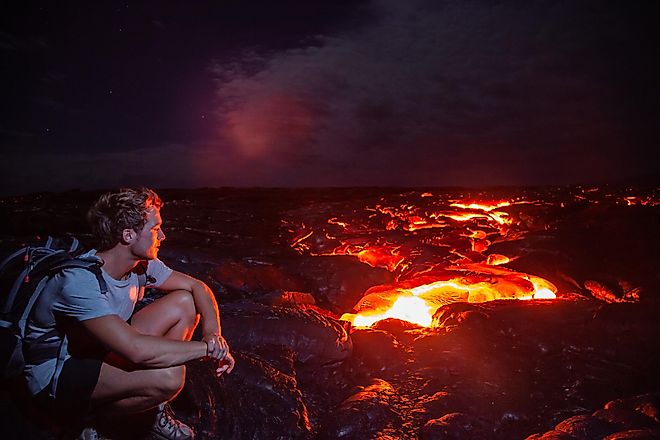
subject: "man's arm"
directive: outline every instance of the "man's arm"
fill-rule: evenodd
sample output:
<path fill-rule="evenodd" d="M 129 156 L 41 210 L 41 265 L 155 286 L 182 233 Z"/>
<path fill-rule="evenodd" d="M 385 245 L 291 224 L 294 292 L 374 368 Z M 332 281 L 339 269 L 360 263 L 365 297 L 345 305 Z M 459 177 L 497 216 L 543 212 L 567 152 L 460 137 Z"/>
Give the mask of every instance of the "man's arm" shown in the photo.
<path fill-rule="evenodd" d="M 100 317 L 81 321 L 82 326 L 109 349 L 135 364 L 147 367 L 161 368 L 179 365 L 191 360 L 201 358 L 207 355 L 208 348 L 206 343 L 202 341 L 180 341 L 158 336 L 143 335 L 137 331 L 116 315 L 108 315 Z"/>

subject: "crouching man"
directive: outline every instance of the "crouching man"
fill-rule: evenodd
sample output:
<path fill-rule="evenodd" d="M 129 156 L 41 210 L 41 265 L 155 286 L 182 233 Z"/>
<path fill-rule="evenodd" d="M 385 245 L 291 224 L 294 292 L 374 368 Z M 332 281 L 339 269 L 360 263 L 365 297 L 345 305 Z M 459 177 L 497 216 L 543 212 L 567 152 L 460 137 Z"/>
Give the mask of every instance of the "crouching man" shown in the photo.
<path fill-rule="evenodd" d="M 28 325 L 26 357 L 26 376 L 29 389 L 38 403 L 54 412 L 87 420 L 96 417 L 107 419 L 156 409 L 157 413 L 151 432 L 152 437 L 177 440 L 194 438 L 194 433 L 190 427 L 175 419 L 168 404 L 183 388 L 185 376 L 185 363 L 195 359 L 209 357 L 218 361 L 217 376 L 231 372 L 234 362 L 227 343 L 222 336 L 218 308 L 212 292 L 202 281 L 169 268 L 157 258 L 159 247 L 165 238 L 160 211 L 163 202 L 154 191 L 147 189 L 124 189 L 103 195 L 90 209 L 88 217 L 99 244 L 98 249 L 86 253 L 85 258 L 98 258 L 102 264 L 100 274 L 84 269 L 66 269 L 53 277 L 35 307 Z M 134 313 L 134 307 L 143 291 L 142 280 L 146 279 L 146 287 L 154 287 L 168 294 Z M 192 334 L 201 317 L 202 341 L 191 341 Z M 94 432 L 88 427 L 83 434 L 94 437 Z"/>

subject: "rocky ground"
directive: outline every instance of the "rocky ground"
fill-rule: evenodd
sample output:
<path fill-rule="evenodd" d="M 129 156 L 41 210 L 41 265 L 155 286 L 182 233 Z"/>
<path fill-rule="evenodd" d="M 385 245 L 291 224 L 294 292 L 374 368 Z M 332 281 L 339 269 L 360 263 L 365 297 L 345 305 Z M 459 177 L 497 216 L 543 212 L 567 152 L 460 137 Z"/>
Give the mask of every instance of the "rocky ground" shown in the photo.
<path fill-rule="evenodd" d="M 224 333 L 237 359 L 236 371 L 218 381 L 206 361 L 191 362 L 185 390 L 174 403 L 177 414 L 194 426 L 200 438 L 277 438 L 508 439 L 659 438 L 660 317 L 657 225 L 660 219 L 657 188 L 566 187 L 477 191 L 456 189 L 432 190 L 341 189 L 331 190 L 161 190 L 167 203 L 163 211 L 167 239 L 159 255 L 169 265 L 205 280 L 219 296 Z M 504 267 L 545 278 L 559 288 L 557 300 L 466 302 L 449 303 L 435 310 L 430 328 L 395 319 L 380 321 L 370 328 L 353 328 L 338 316 L 352 309 L 368 289 L 390 286 L 450 267 L 460 269 L 489 261 L 491 254 L 512 257 Z M 0 224 L 4 243 L 36 234 L 74 234 L 89 243 L 83 214 L 98 193 L 73 192 L 0 199 Z M 2 401 L 4 420 L 11 438 L 55 438 L 51 432 L 4 390 Z M 495 211 L 460 208 L 476 216 L 466 222 L 452 218 L 451 204 L 463 200 L 506 200 L 512 203 Z M 494 212 L 501 212 L 513 222 L 505 225 L 495 223 Z M 106 433 L 109 437 L 129 438 L 127 430 Z"/>

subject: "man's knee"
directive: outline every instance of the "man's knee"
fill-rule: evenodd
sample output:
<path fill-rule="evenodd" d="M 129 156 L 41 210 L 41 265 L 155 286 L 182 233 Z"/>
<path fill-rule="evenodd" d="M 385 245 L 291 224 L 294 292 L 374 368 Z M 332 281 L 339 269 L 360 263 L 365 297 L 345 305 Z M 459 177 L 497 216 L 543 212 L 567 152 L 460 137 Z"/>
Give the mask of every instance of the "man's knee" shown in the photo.
<path fill-rule="evenodd" d="M 173 298 L 173 303 L 179 312 L 181 319 L 186 321 L 195 322 L 197 318 L 197 311 L 195 306 L 194 299 L 191 293 L 185 290 L 178 290 L 170 292 L 167 296 Z"/>

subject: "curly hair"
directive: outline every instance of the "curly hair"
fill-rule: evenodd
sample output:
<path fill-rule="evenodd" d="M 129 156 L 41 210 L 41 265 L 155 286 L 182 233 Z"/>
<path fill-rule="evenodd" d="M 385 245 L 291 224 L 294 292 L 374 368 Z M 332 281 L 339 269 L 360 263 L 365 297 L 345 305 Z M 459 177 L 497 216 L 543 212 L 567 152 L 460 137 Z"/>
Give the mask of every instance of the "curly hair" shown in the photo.
<path fill-rule="evenodd" d="M 123 188 L 116 192 L 109 192 L 104 194 L 92 205 L 87 214 L 87 219 L 98 242 L 97 248 L 100 252 L 113 248 L 121 239 L 124 230 L 130 228 L 137 232 L 141 231 L 146 222 L 148 209 L 152 207 L 161 208 L 163 203 L 159 196 L 152 190 L 147 188 L 132 189 L 128 188 Z"/>

